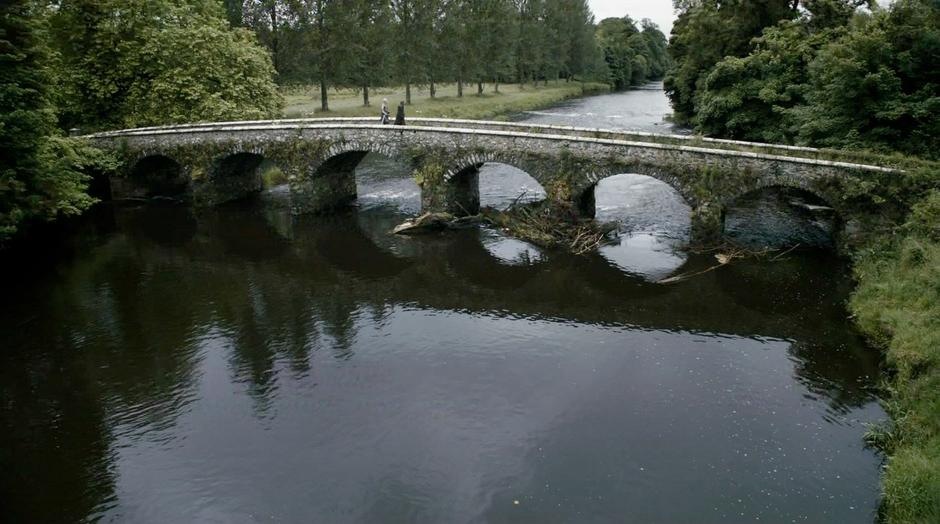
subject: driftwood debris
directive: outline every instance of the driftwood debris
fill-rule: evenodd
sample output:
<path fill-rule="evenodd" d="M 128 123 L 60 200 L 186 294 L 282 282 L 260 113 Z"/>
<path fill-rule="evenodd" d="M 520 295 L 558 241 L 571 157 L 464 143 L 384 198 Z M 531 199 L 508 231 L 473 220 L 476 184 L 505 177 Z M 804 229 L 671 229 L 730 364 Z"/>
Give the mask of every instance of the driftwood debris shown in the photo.
<path fill-rule="evenodd" d="M 771 262 L 777 262 L 796 249 L 801 246 L 798 244 L 782 252 L 768 248 L 760 250 L 751 250 L 727 244 L 721 247 L 721 252 L 715 253 L 714 256 L 718 264 L 696 272 L 686 273 L 663 279 L 655 282 L 659 284 L 672 284 L 684 281 L 718 269 L 730 263 L 735 260 L 750 258 L 763 258 L 775 253 L 775 255 L 767 259 Z M 713 248 L 713 251 L 720 248 Z"/>
<path fill-rule="evenodd" d="M 410 235 L 422 234 L 447 230 L 462 229 L 475 226 L 482 222 L 482 218 L 478 215 L 462 217 L 457 217 L 449 213 L 426 213 L 413 219 L 404 222 L 393 229 L 393 234 Z"/>
<path fill-rule="evenodd" d="M 450 230 L 462 229 L 483 224 L 497 228 L 509 235 L 543 248 L 562 249 L 578 255 L 589 253 L 608 242 L 618 229 L 616 224 L 602 224 L 593 220 L 577 218 L 576 214 L 563 212 L 542 203 L 519 204 L 517 199 L 506 211 L 486 207 L 477 215 L 458 217 L 449 213 L 425 213 L 394 228 L 393 234 L 413 235 Z"/>
<path fill-rule="evenodd" d="M 579 219 L 575 214 L 563 212 L 539 202 L 527 204 L 514 204 L 504 211 L 488 208 L 481 211 L 485 221 L 512 236 L 524 240 L 540 247 L 552 249 L 562 249 L 580 256 L 595 250 L 609 241 L 618 229 L 616 224 L 602 224 L 590 219 Z"/>

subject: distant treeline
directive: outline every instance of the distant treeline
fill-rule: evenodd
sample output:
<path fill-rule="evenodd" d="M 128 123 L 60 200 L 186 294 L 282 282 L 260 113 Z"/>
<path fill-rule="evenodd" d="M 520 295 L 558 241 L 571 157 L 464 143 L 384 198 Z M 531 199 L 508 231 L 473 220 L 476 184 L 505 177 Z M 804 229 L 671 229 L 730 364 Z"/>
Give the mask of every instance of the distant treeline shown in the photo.
<path fill-rule="evenodd" d="M 668 47 L 676 65 L 664 81 L 678 120 L 691 124 L 703 134 L 737 139 L 887 152 L 899 151 L 929 158 L 940 158 L 940 4 L 935 0 L 896 0 L 883 9 L 873 0 L 674 0 L 679 15 Z"/>
<path fill-rule="evenodd" d="M 489 82 L 497 89 L 501 82 L 525 83 L 572 78 L 608 82 L 619 89 L 664 76 L 669 64 L 665 36 L 650 21 L 644 21 L 640 30 L 630 18 L 607 19 L 597 26 L 585 0 L 224 0 L 231 24 L 252 29 L 271 53 L 280 84 L 320 84 L 322 109 L 328 109 L 328 88 L 337 87 L 361 88 L 366 105 L 370 87 L 404 84 L 409 104 L 412 85 L 427 86 L 433 98 L 437 84 L 457 82 L 460 97 L 465 84 L 475 84 L 479 94 Z"/>

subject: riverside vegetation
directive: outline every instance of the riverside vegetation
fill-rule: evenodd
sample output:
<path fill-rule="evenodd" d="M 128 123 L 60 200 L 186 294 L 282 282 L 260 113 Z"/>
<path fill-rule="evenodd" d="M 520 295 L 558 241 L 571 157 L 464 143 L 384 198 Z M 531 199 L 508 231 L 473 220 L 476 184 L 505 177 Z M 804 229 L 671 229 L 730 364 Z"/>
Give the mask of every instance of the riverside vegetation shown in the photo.
<path fill-rule="evenodd" d="M 874 1 L 854 0 L 674 1 L 679 16 L 668 46 L 676 64 L 664 81 L 678 119 L 706 135 L 745 140 L 848 149 L 862 154 L 885 153 L 937 160 L 940 145 L 940 3 L 932 0 L 897 0 L 884 9 Z M 892 419 L 891 425 L 871 431 L 871 441 L 887 453 L 882 516 L 887 522 L 940 522 L 940 342 L 940 193 L 940 172 L 935 163 L 905 158 L 911 182 L 903 193 L 892 197 L 911 213 L 903 224 L 885 231 L 854 255 L 858 288 L 849 304 L 860 328 L 884 349 L 891 372 L 886 382 L 886 408 Z M 890 206 L 876 198 L 871 213 L 887 213 Z"/>

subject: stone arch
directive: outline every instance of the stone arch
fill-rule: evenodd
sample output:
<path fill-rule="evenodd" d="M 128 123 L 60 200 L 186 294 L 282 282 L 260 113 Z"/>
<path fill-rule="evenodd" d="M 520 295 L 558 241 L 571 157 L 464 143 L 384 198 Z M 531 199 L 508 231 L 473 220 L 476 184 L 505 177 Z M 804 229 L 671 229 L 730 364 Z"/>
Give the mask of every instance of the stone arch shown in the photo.
<path fill-rule="evenodd" d="M 451 212 L 472 214 L 479 211 L 480 205 L 480 169 L 486 164 L 501 164 L 520 171 L 537 183 L 546 194 L 549 181 L 546 177 L 547 171 L 537 164 L 522 156 L 495 151 L 488 151 L 475 153 L 461 157 L 451 162 L 450 166 L 444 174 L 443 183 L 445 190 L 449 195 L 449 201 L 454 208 Z"/>
<path fill-rule="evenodd" d="M 254 151 L 237 150 L 218 155 L 210 163 L 204 176 L 194 181 L 193 196 L 195 202 L 200 205 L 214 205 L 242 199 L 259 192 L 263 189 L 261 166 L 265 161 L 265 156 L 259 152 Z"/>
<path fill-rule="evenodd" d="M 341 141 L 333 144 L 323 150 L 307 168 L 303 170 L 301 175 L 290 182 L 292 197 L 292 207 L 295 213 L 302 213 L 306 212 L 321 213 L 349 206 L 357 199 L 356 169 L 362 160 L 370 153 L 376 153 L 392 159 L 401 159 L 398 150 L 389 144 L 374 142 Z"/>
<path fill-rule="evenodd" d="M 607 168 L 603 170 L 586 174 L 580 187 L 576 187 L 576 191 L 581 195 L 580 200 L 593 206 L 595 202 L 594 192 L 598 184 L 606 179 L 625 174 L 645 176 L 656 180 L 671 188 L 674 192 L 680 196 L 686 205 L 693 209 L 699 204 L 698 199 L 694 194 L 680 178 L 666 170 L 640 164 L 630 166 Z"/>
<path fill-rule="evenodd" d="M 692 206 L 688 198 L 672 185 L 656 177 L 638 173 L 621 173 L 601 178 L 591 189 L 596 211 L 599 204 L 613 207 L 603 220 L 621 220 L 633 222 L 636 218 L 643 218 L 641 222 L 631 224 L 645 231 L 665 231 L 661 226 L 670 226 L 676 234 L 681 230 L 690 228 Z M 611 188 L 615 193 L 613 199 L 609 193 L 599 201 L 596 190 L 606 182 L 616 185 Z M 646 196 L 645 199 L 633 200 L 631 212 L 624 212 L 623 207 L 637 195 Z M 663 213 L 674 213 L 670 216 L 664 216 Z"/>
<path fill-rule="evenodd" d="M 795 183 L 777 183 L 771 182 L 758 185 L 754 188 L 738 192 L 725 200 L 725 234 L 744 243 L 752 243 L 756 237 L 763 235 L 770 240 L 779 240 L 780 247 L 798 244 L 817 247 L 836 247 L 844 226 L 845 216 L 832 196 L 822 195 L 809 184 Z M 786 227 L 792 230 L 791 236 Z M 775 231 L 777 225 L 781 226 Z"/>
<path fill-rule="evenodd" d="M 824 181 L 807 177 L 778 178 L 772 177 L 761 177 L 755 184 L 745 187 L 738 187 L 736 191 L 727 194 L 722 197 L 721 202 L 724 206 L 729 206 L 743 198 L 762 191 L 789 190 L 800 192 L 826 203 L 826 205 L 840 212 L 840 194 L 834 194 L 826 190 Z"/>
<path fill-rule="evenodd" d="M 399 151 L 388 143 L 341 141 L 333 144 L 325 150 L 321 156 L 311 167 L 311 176 L 319 176 L 339 172 L 354 171 L 359 162 L 370 153 L 379 154 L 394 159 L 400 159 Z"/>
<path fill-rule="evenodd" d="M 181 199 L 188 198 L 191 192 L 190 180 L 186 169 L 174 159 L 162 153 L 154 153 L 142 155 L 132 162 L 125 175 L 112 177 L 111 184 L 111 191 L 113 199 L 162 198 Z"/>
<path fill-rule="evenodd" d="M 531 177 L 544 188 L 550 182 L 546 178 L 545 169 L 521 155 L 517 155 L 498 151 L 485 151 L 460 157 L 453 161 L 443 177 L 446 182 L 450 182 L 454 177 L 464 174 L 469 170 L 479 168 L 486 163 L 497 163 L 509 166 L 524 172 Z"/>

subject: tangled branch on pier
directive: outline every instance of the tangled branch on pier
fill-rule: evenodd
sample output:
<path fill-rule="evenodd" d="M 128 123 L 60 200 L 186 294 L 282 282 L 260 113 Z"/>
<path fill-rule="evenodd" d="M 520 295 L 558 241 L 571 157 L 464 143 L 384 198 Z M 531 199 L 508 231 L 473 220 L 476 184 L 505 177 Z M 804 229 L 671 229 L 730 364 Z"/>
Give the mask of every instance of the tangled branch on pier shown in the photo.
<path fill-rule="evenodd" d="M 601 224 L 592 219 L 581 219 L 571 210 L 560 209 L 556 206 L 550 206 L 543 202 L 520 204 L 517 200 L 504 211 L 485 207 L 481 212 L 484 221 L 514 237 L 521 239 L 541 247 L 551 249 L 562 249 L 577 255 L 582 255 L 593 251 L 608 242 L 617 229 L 616 224 Z"/>
<path fill-rule="evenodd" d="M 411 235 L 429 232 L 467 228 L 483 224 L 497 228 L 509 235 L 546 249 L 562 249 L 578 255 L 586 254 L 607 243 L 617 230 L 616 224 L 602 224 L 590 219 L 579 218 L 573 210 L 560 209 L 542 202 L 530 203 L 519 203 L 524 194 L 519 197 L 505 210 L 484 207 L 478 215 L 458 217 L 449 213 L 426 213 L 397 226 L 392 232 L 396 234 Z"/>

